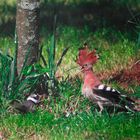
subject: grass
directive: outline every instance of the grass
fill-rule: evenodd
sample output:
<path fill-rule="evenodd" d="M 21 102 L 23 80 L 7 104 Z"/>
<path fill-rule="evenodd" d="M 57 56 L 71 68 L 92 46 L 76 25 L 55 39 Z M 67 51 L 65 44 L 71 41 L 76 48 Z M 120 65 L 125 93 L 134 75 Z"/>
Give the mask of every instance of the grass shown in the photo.
<path fill-rule="evenodd" d="M 30 114 L 23 115 L 19 114 L 9 106 L 9 101 L 5 100 L 1 95 L 2 91 L 0 90 L 0 99 L 3 103 L 3 106 L 0 110 L 0 135 L 2 135 L 7 139 L 28 139 L 47 140 L 45 139 L 54 140 L 74 140 L 72 139 L 81 140 L 93 140 L 91 139 L 100 140 L 105 140 L 103 139 L 114 140 L 122 139 L 124 140 L 128 139 L 132 140 L 136 140 L 140 139 L 140 113 L 130 113 L 108 114 L 105 110 L 101 116 L 98 113 L 95 106 L 92 104 L 81 95 L 81 80 L 75 76 L 81 71 L 77 67 L 75 61 L 79 47 L 82 47 L 83 43 L 86 42 L 88 43 L 91 49 L 97 48 L 100 56 L 100 59 L 94 68 L 95 72 L 98 74 L 106 75 L 107 79 L 113 72 L 118 72 L 125 68 L 127 68 L 132 64 L 136 57 L 139 58 L 139 54 L 136 54 L 136 39 L 131 38 L 128 33 L 123 33 L 114 29 L 105 29 L 99 30 L 92 32 L 86 27 L 83 29 L 77 29 L 73 27 L 60 27 L 56 30 L 57 32 L 56 47 L 56 61 L 61 57 L 62 52 L 65 47 L 70 47 L 62 62 L 56 74 L 60 77 L 60 79 L 58 87 L 60 96 L 56 98 L 49 96 L 47 100 L 44 101 L 44 105 L 37 110 L 34 114 Z M 15 46 L 11 38 L 0 38 L 0 50 L 13 56 Z M 42 38 L 43 50 L 43 55 L 47 61 L 48 60 L 47 55 L 46 48 L 50 46 L 51 42 L 51 34 L 46 35 L 43 31 L 43 37 L 46 36 L 46 38 Z M 137 87 L 137 95 L 139 96 L 140 87 Z M 2 73 L 2 69 L 0 69 L 0 73 Z M 41 65 L 44 62 L 40 61 Z M 1 80 L 0 82 L 0 87 L 1 89 Z M 69 77 L 67 81 L 66 77 Z"/>
<path fill-rule="evenodd" d="M 35 139 L 48 140 L 46 139 L 53 140 L 66 140 L 66 139 L 70 140 L 74 139 L 76 140 L 95 139 L 99 140 L 103 139 L 114 140 L 123 139 L 138 140 L 140 137 L 140 133 L 139 129 L 140 125 L 140 113 L 130 113 L 108 114 L 105 110 L 102 115 L 98 114 L 94 106 L 83 97 L 80 92 L 80 82 L 77 80 L 72 83 L 63 81 L 60 85 L 60 97 L 56 98 L 50 97 L 44 102 L 45 106 L 39 109 L 33 114 L 30 113 L 25 115 L 18 114 L 14 112 L 9 108 L 9 112 L 6 112 L 0 115 L 0 130 L 6 139 Z M 69 115 L 65 114 L 69 113 Z"/>
<path fill-rule="evenodd" d="M 70 48 L 63 60 L 61 67 L 59 69 L 58 73 L 62 76 L 69 74 L 71 76 L 73 76 L 78 73 L 79 70 L 73 69 L 71 68 L 77 67 L 76 63 L 75 62 L 78 49 L 78 48 L 82 47 L 84 42 L 88 43 L 91 49 L 96 48 L 98 49 L 98 52 L 100 56 L 100 59 L 94 68 L 97 73 L 104 73 L 104 72 L 108 73 L 112 73 L 113 71 L 118 72 L 127 67 L 127 66 L 132 64 L 136 56 L 135 50 L 136 46 L 136 40 L 133 40 L 129 39 L 128 34 L 124 34 L 119 31 L 114 30 L 110 29 L 105 29 L 99 30 L 95 32 L 92 32 L 86 27 L 82 29 L 77 30 L 76 28 L 72 27 L 67 27 L 61 28 L 61 27 L 57 29 L 57 42 L 56 52 L 57 50 L 56 57 L 56 61 L 60 56 L 62 51 L 65 47 L 69 47 Z M 50 45 L 50 36 L 47 36 L 47 40 L 43 39 L 43 43 L 46 47 Z M 44 56 L 48 56 L 46 55 L 44 50 Z M 42 35 L 45 36 L 45 35 L 46 34 Z M 68 70 L 71 69 L 70 71 Z"/>
<path fill-rule="evenodd" d="M 45 139 L 54 140 L 66 140 L 66 139 L 70 140 L 75 139 L 75 140 L 94 139 L 100 140 L 101 139 L 115 140 L 120 139 L 127 139 L 138 140 L 140 137 L 140 133 L 139 129 L 140 125 L 140 115 L 139 113 L 131 114 L 126 114 L 126 113 L 110 115 L 108 113 L 104 112 L 101 116 L 97 113 L 92 111 L 92 110 L 87 111 L 87 113 L 83 108 L 83 111 L 78 113 L 75 115 L 70 115 L 69 117 L 65 117 L 65 116 L 58 113 L 51 113 L 45 110 L 38 110 L 36 113 L 32 114 L 23 115 L 19 114 L 9 114 L 2 116 L 1 117 L 0 126 L 0 130 L 3 134 L 5 138 L 12 139 L 38 139 L 47 140 Z M 55 117 L 58 116 L 60 117 Z"/>
<path fill-rule="evenodd" d="M 127 66 L 132 63 L 136 56 L 137 46 L 136 48 L 137 42 L 137 38 L 134 39 L 130 37 L 129 33 L 123 33 L 114 29 L 110 29 L 110 28 L 106 29 L 98 30 L 94 32 L 90 31 L 87 26 L 83 29 L 78 29 L 74 27 L 59 27 L 56 32 L 57 32 L 56 41 L 56 62 L 61 55 L 64 48 L 70 48 L 63 60 L 62 64 L 59 70 L 60 73 L 64 73 L 68 71 L 67 70 L 72 68 L 73 67 L 77 66 L 75 62 L 76 57 L 78 50 L 78 48 L 82 47 L 84 42 L 88 42 L 90 49 L 97 48 L 100 56 L 100 60 L 98 62 L 95 67 L 95 71 L 101 73 L 105 71 L 117 70 L 119 71 Z M 1 38 L 0 41 L 0 49 L 12 55 L 15 46 L 13 40 L 10 38 Z M 51 39 L 52 35 L 47 32 L 42 31 L 42 43 L 44 47 L 43 48 L 43 55 L 44 55 L 47 60 L 47 56 L 48 56 L 46 49 L 47 47 L 51 46 Z M 69 72 L 69 73 L 71 77 L 74 73 L 75 75 L 75 70 L 73 70 Z"/>
<path fill-rule="evenodd" d="M 131 139 L 139 139 L 140 137 L 139 127 L 138 123 L 140 122 L 139 115 L 140 114 L 131 115 L 121 114 L 113 116 L 110 117 L 107 113 L 102 116 L 98 116 L 97 114 L 90 113 L 86 113 L 84 112 L 73 117 L 67 118 L 63 118 L 55 119 L 53 115 L 47 112 L 41 112 L 39 111 L 34 114 L 35 115 L 29 114 L 25 116 L 19 115 L 11 115 L 7 116 L 1 124 L 2 124 L 1 129 L 5 134 L 5 136 L 10 138 L 11 139 L 26 139 L 33 138 L 33 136 L 38 137 L 40 136 L 41 138 L 46 139 L 74 139 L 72 138 L 79 139 Z"/>
<path fill-rule="evenodd" d="M 50 96 L 44 103 L 46 105 L 41 108 L 37 108 L 39 109 L 34 113 L 29 113 L 25 115 L 15 113 L 12 108 L 9 107 L 6 112 L 2 113 L 0 117 L 0 130 L 6 139 L 16 139 L 20 140 L 24 139 L 51 140 L 82 140 L 88 139 L 89 140 L 95 139 L 100 140 L 104 139 L 113 140 L 123 139 L 138 140 L 140 137 L 140 133 L 139 129 L 140 125 L 140 113 L 130 113 L 108 114 L 105 110 L 102 115 L 98 114 L 95 107 L 87 100 L 81 95 L 81 83 L 78 79 L 74 81 L 64 81 L 59 84 L 60 97 L 54 98 Z M 137 91 L 139 94 L 139 89 Z"/>

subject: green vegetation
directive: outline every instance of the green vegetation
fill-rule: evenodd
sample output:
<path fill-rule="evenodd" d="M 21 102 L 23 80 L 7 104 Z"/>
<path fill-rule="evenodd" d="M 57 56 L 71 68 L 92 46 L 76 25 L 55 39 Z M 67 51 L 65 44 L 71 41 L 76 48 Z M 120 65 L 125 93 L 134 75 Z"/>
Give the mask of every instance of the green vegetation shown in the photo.
<path fill-rule="evenodd" d="M 138 114 L 133 115 L 127 114 L 122 114 L 111 116 L 111 117 L 107 114 L 101 115 L 103 116 L 98 116 L 98 115 L 90 112 L 88 113 L 84 112 L 79 114 L 78 115 L 67 118 L 55 119 L 53 115 L 49 113 L 43 111 L 39 111 L 33 115 L 29 114 L 25 116 L 19 115 L 8 115 L 0 125 L 2 125 L 1 128 L 2 132 L 5 132 L 5 136 L 10 138 L 11 139 L 44 139 L 42 140 L 51 139 L 55 139 L 60 140 L 67 139 L 71 140 L 73 139 L 77 140 L 92 139 L 98 139 L 96 140 L 105 139 L 113 140 L 122 139 L 129 139 L 138 140 L 140 137 L 139 127 L 138 123 L 140 123 L 140 115 Z"/>
<path fill-rule="evenodd" d="M 75 76 L 80 72 L 78 67 L 75 62 L 76 57 L 78 48 L 82 46 L 84 42 L 88 42 L 90 49 L 97 48 L 100 55 L 100 59 L 95 66 L 95 72 L 99 74 L 102 73 L 108 73 L 109 77 L 113 71 L 118 72 L 124 68 L 128 68 L 133 62 L 136 57 L 139 58 L 136 45 L 137 45 L 137 38 L 131 38 L 128 34 L 112 29 L 102 29 L 92 33 L 86 26 L 83 30 L 72 27 L 61 27 L 57 29 L 56 48 L 56 58 L 54 63 L 57 63 L 57 61 L 60 57 L 65 47 L 70 47 L 62 62 L 57 72 L 61 79 L 58 85 L 58 90 L 60 96 L 55 98 L 50 96 L 44 101 L 43 106 L 38 108 L 37 112 L 33 114 L 29 114 L 25 115 L 17 114 L 9 105 L 9 103 L 13 97 L 8 100 L 3 97 L 4 91 L 2 91 L 2 81 L 5 81 L 6 77 L 6 74 L 4 74 L 7 70 L 0 69 L 1 76 L 3 73 L 3 79 L 1 79 L 0 88 L 1 89 L 0 94 L 1 103 L 0 130 L 5 138 L 12 139 L 71 139 L 108 139 L 112 140 L 116 139 L 139 139 L 140 137 L 139 127 L 140 123 L 140 114 L 138 113 L 133 114 L 131 113 L 109 114 L 105 111 L 102 115 L 99 115 L 96 109 L 96 107 L 87 100 L 81 95 L 81 80 Z M 14 55 L 14 49 L 15 45 L 11 38 L 1 38 L 0 42 L 1 49 L 5 54 Z M 47 38 L 42 38 L 43 51 L 43 55 L 47 63 L 48 58 L 46 48 L 52 45 L 51 39 L 52 35 L 48 33 Z M 19 93 L 15 90 L 16 98 L 23 99 L 23 94 Z M 139 97 L 139 87 L 132 88 Z M 30 81 L 37 79 L 37 77 L 29 79 L 30 85 L 34 84 Z M 38 66 L 39 71 L 45 72 L 42 68 Z M 44 63 L 40 60 L 41 66 Z M 27 90 L 23 90 L 26 95 Z M 22 87 L 26 86 L 23 81 L 23 85 Z M 41 36 L 47 36 L 45 34 Z M 120 86 L 115 84 L 115 86 Z M 65 77 L 69 76 L 69 78 Z"/>
<path fill-rule="evenodd" d="M 23 70 L 17 78 L 15 72 L 15 55 L 16 45 L 14 42 L 15 18 L 16 8 L 16 0 L 1 0 L 0 5 L 0 34 L 0 115 L 0 139 L 14 139 L 18 140 L 22 139 L 53 140 L 117 140 L 140 140 L 140 113 L 114 113 L 110 114 L 105 110 L 101 116 L 98 112 L 98 108 L 82 96 L 81 93 L 82 80 L 79 67 L 75 62 L 78 51 L 78 48 L 82 47 L 83 43 L 87 42 L 91 50 L 96 48 L 100 58 L 93 68 L 96 74 L 107 83 L 114 73 L 117 74 L 124 69 L 129 69 L 136 61 L 140 59 L 140 20 L 138 19 L 140 6 L 139 0 L 115 0 L 111 1 L 99 0 L 87 0 L 87 2 L 84 0 L 42 0 L 41 9 L 41 28 L 40 32 L 41 36 L 40 47 L 40 54 L 42 55 L 38 63 L 28 67 L 23 67 Z M 59 96 L 55 97 L 51 95 L 48 96 L 37 109 L 36 113 L 29 113 L 25 115 L 20 114 L 10 105 L 11 101 L 15 99 L 24 100 L 29 93 L 33 91 L 37 84 L 43 83 L 42 75 L 47 71 L 52 79 L 56 76 L 58 80 L 56 87 Z M 52 32 L 52 22 L 55 13 L 59 13 L 58 21 L 55 36 Z M 128 85 L 134 92 L 133 96 L 140 97 L 140 85 Z M 115 81 L 108 83 L 122 90 L 125 88 Z M 73 13 L 77 13 L 77 15 L 73 17 Z M 47 83 L 45 80 L 45 85 L 47 89 Z M 62 60 L 60 58 L 65 55 Z M 67 52 L 66 48 L 69 48 Z"/>
<path fill-rule="evenodd" d="M 127 139 L 138 140 L 140 137 L 140 133 L 139 129 L 140 125 L 140 114 L 138 113 L 133 114 L 131 113 L 109 114 L 105 111 L 102 115 L 98 114 L 96 110 L 92 104 L 91 104 L 80 95 L 79 81 L 74 82 L 73 86 L 68 83 L 63 81 L 60 85 L 61 89 L 61 98 L 57 100 L 52 98 L 50 98 L 45 102 L 46 106 L 33 114 L 29 114 L 23 115 L 10 113 L 10 108 L 8 113 L 1 115 L 0 120 L 0 132 L 3 132 L 4 137 L 11 139 L 40 139 L 44 140 L 49 139 L 65 140 L 66 139 L 70 140 L 75 139 L 75 140 L 94 139 L 100 140 L 101 139 L 115 140 L 122 139 Z"/>

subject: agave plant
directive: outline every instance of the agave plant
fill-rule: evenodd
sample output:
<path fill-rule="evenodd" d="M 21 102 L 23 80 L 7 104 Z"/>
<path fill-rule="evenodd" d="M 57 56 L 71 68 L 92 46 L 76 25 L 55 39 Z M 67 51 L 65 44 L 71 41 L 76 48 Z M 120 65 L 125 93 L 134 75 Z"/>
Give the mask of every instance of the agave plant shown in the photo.
<path fill-rule="evenodd" d="M 17 69 L 16 65 L 17 55 L 17 48 L 16 46 L 15 53 L 14 57 L 11 57 L 10 55 L 0 52 L 0 90 L 1 88 L 0 96 L 2 96 L 6 98 L 12 99 L 22 95 L 21 93 L 23 93 L 26 89 L 29 92 L 33 85 L 37 82 L 40 77 L 41 73 L 40 75 L 35 74 L 37 73 L 32 73 L 31 71 L 33 68 L 33 66 L 26 67 L 27 57 L 28 56 L 26 56 L 24 64 L 20 73 L 17 76 Z"/>
<path fill-rule="evenodd" d="M 51 90 L 50 92 L 54 94 L 55 93 L 57 92 L 56 87 L 57 89 L 57 83 L 58 83 L 55 77 L 55 74 L 59 66 L 60 66 L 64 56 L 65 56 L 69 48 L 65 48 L 62 53 L 60 57 L 56 63 L 56 60 L 55 59 L 57 54 L 56 53 L 56 46 L 57 48 L 56 43 L 56 15 L 54 19 L 53 34 L 51 38 L 51 43 L 49 44 L 52 44 L 48 47 L 46 49 L 48 55 L 48 59 L 47 62 L 42 54 L 43 45 L 41 46 L 40 51 L 40 58 L 41 58 L 43 62 L 45 67 L 44 69 L 48 70 L 48 74 L 49 78 L 48 82 L 49 86 L 49 90 L 50 88 Z"/>
<path fill-rule="evenodd" d="M 20 99 L 24 97 L 23 94 L 34 92 L 42 94 L 47 93 L 52 93 L 52 94 L 56 93 L 57 85 L 57 81 L 55 77 L 55 74 L 63 59 L 68 50 L 68 48 L 64 49 L 60 58 L 57 62 L 58 63 L 55 62 L 56 50 L 56 44 L 55 29 L 56 19 L 55 17 L 54 28 L 54 32 L 51 39 L 51 44 L 50 46 L 46 48 L 46 50 L 48 54 L 48 60 L 46 60 L 42 53 L 43 46 L 40 47 L 40 57 L 42 60 L 44 64 L 44 66 L 38 63 L 34 64 L 30 66 L 26 66 L 27 61 L 29 56 L 30 48 L 30 47 L 26 54 L 23 66 L 19 74 L 17 74 L 17 49 L 18 51 L 17 37 L 15 37 L 15 44 L 16 44 L 14 56 L 13 57 L 8 54 L 4 54 L 3 52 L 0 52 L 0 86 L 1 90 L 0 95 L 0 99 L 2 99 L 2 97 L 10 99 L 15 99 L 20 98 Z"/>

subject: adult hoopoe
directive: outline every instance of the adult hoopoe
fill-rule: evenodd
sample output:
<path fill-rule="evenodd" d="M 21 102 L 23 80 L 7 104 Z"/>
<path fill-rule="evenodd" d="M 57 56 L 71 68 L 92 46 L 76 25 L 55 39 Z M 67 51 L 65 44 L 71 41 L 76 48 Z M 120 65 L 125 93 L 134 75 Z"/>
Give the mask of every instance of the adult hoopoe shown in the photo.
<path fill-rule="evenodd" d="M 84 83 L 82 89 L 82 94 L 89 99 L 89 100 L 98 105 L 100 109 L 100 114 L 103 110 L 105 105 L 106 106 L 110 106 L 126 111 L 137 111 L 137 106 L 134 100 L 133 100 L 124 94 L 121 93 L 117 90 L 113 88 L 102 83 L 94 73 L 93 70 L 93 63 L 94 65 L 97 61 L 99 57 L 96 54 L 96 50 L 90 51 L 89 52 L 88 48 L 86 44 L 83 48 L 79 49 L 79 53 L 76 61 L 79 65 L 81 68 L 82 73 L 83 71 L 84 77 Z"/>

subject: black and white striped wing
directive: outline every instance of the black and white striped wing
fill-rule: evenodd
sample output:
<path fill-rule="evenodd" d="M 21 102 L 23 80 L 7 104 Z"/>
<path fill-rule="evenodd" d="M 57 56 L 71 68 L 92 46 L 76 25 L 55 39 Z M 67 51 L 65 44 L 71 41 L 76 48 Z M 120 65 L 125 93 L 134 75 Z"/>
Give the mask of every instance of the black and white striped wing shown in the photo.
<path fill-rule="evenodd" d="M 125 95 L 120 93 L 120 92 L 115 89 L 110 87 L 103 84 L 99 84 L 101 85 L 95 86 L 97 87 L 93 89 L 93 93 L 97 95 L 107 99 L 113 103 L 125 105 L 127 104 L 129 105 L 134 104 L 134 101 Z"/>

